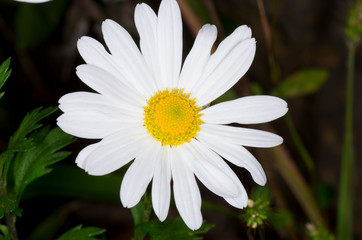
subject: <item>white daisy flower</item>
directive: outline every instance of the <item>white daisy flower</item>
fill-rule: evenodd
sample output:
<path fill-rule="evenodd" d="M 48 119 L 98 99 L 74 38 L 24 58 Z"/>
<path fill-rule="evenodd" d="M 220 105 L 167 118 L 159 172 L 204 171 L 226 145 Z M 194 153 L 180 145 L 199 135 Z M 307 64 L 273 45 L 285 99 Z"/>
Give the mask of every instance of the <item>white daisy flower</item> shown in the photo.
<path fill-rule="evenodd" d="M 247 124 L 264 123 L 283 116 L 287 111 L 287 103 L 278 97 L 266 96 L 250 96 L 206 107 L 211 102 L 227 91 L 243 76 L 250 66 L 255 54 L 255 39 L 251 37 L 251 30 L 246 26 L 240 26 L 229 36 L 221 42 L 214 54 L 210 53 L 217 36 L 216 26 L 205 24 L 197 35 L 195 42 L 182 67 L 182 22 L 179 6 L 175 0 L 162 0 L 157 16 L 149 6 L 143 3 L 138 5 L 135 10 L 135 23 L 140 36 L 140 51 L 128 32 L 114 21 L 108 19 L 101 24 L 104 39 L 110 53 L 97 41 L 89 37 L 82 37 L 78 42 L 78 50 L 87 64 L 77 66 L 77 75 L 87 85 L 97 92 L 77 92 L 68 94 L 59 99 L 60 109 L 64 112 L 58 119 L 58 125 L 67 133 L 81 138 L 102 139 L 97 143 L 87 146 L 77 155 L 76 164 L 92 175 L 104 175 L 114 171 L 134 160 L 125 175 L 121 186 L 120 197 L 123 205 L 130 208 L 137 205 L 152 179 L 152 204 L 155 213 L 161 221 L 165 220 L 169 210 L 172 182 L 175 204 L 182 218 L 190 229 L 198 229 L 202 223 L 200 192 L 196 181 L 195 176 L 210 190 L 223 198 L 234 207 L 243 208 L 248 204 L 247 193 L 237 176 L 223 159 L 248 170 L 256 183 L 262 185 L 266 184 L 266 176 L 259 162 L 242 146 L 255 147 L 272 147 L 282 143 L 282 137 L 263 131 L 225 125 L 230 123 Z"/>

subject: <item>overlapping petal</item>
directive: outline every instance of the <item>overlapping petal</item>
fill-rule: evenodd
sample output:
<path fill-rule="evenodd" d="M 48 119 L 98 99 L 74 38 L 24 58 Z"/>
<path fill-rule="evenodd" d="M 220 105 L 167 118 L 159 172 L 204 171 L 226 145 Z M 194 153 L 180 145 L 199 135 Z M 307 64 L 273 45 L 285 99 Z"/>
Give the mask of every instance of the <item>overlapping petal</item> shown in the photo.
<path fill-rule="evenodd" d="M 102 26 L 102 30 L 104 37 L 104 39 L 114 58 L 121 70 L 129 84 L 135 88 L 141 91 L 146 99 L 150 98 L 157 89 L 155 82 L 152 75 L 149 70 L 146 63 L 133 39 L 125 29 L 115 22 L 108 19 L 103 22 Z"/>
<path fill-rule="evenodd" d="M 195 174 L 200 181 L 209 189 L 216 194 L 222 197 L 230 198 L 234 198 L 239 196 L 240 190 L 238 186 L 229 175 L 225 172 L 218 166 L 211 162 L 205 152 L 201 151 L 198 144 L 197 140 L 192 139 L 190 143 L 185 145 L 185 153 L 190 160 L 191 160 L 187 162 L 189 167 Z"/>
<path fill-rule="evenodd" d="M 132 128 L 120 130 L 113 134 L 105 137 L 100 143 L 87 157 L 83 162 L 85 171 L 89 174 L 99 176 L 108 174 L 120 168 L 132 160 L 140 153 L 141 149 L 147 148 L 147 137 L 144 133 L 145 130 L 139 127 L 140 128 Z"/>
<path fill-rule="evenodd" d="M 198 136 L 199 140 L 225 159 L 237 166 L 242 167 L 249 171 L 253 179 L 257 184 L 261 185 L 265 185 L 266 181 L 266 177 L 263 168 L 253 155 L 243 147 L 230 143 L 224 142 L 223 140 L 216 137 L 211 137 L 204 133 L 205 132 L 201 132 Z"/>
<path fill-rule="evenodd" d="M 221 42 L 214 54 L 212 54 L 199 81 L 198 81 L 193 90 L 194 94 L 199 97 L 198 101 L 199 105 L 204 106 L 220 96 L 229 89 L 243 76 L 250 66 L 255 54 L 255 39 L 251 37 L 251 29 L 244 25 L 238 28 L 229 36 Z"/>
<path fill-rule="evenodd" d="M 237 194 L 233 196 L 223 196 L 225 200 L 229 202 L 234 206 L 238 208 L 244 208 L 247 204 L 248 199 L 247 194 L 243 186 L 240 181 L 236 175 L 232 170 L 225 162 L 222 158 L 201 142 L 194 140 L 193 143 L 194 147 L 198 150 L 200 154 L 202 154 L 207 161 L 218 168 L 231 179 L 237 188 Z M 220 178 L 223 176 L 219 176 Z"/>
<path fill-rule="evenodd" d="M 142 196 L 145 192 L 153 176 L 155 166 L 156 166 L 158 154 L 160 152 L 161 148 L 159 144 L 155 143 L 155 140 L 150 138 L 146 138 L 146 148 L 141 151 L 137 156 L 135 160 L 129 168 L 123 178 L 121 188 L 120 195 L 123 206 L 130 208 L 136 205 L 140 200 Z"/>
<path fill-rule="evenodd" d="M 212 48 L 217 36 L 217 28 L 213 25 L 206 24 L 200 30 L 196 38 L 193 46 L 190 52 L 187 56 L 183 65 L 180 76 L 179 83 L 179 88 L 184 88 L 185 92 L 191 93 L 195 97 L 198 99 L 198 96 L 195 96 L 193 92 L 193 87 L 199 82 L 202 75 L 204 71 L 205 67 L 209 60 Z"/>

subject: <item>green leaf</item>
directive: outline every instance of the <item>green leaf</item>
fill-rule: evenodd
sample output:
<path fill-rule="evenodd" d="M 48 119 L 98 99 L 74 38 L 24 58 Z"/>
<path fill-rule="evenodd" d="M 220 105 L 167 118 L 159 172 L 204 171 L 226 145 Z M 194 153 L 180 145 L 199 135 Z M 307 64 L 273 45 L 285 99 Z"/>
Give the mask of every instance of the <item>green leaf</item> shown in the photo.
<path fill-rule="evenodd" d="M 18 11 L 16 12 L 15 19 L 16 46 L 18 50 L 23 51 L 38 45 L 42 43 L 51 36 L 54 31 L 61 22 L 64 13 L 69 2 L 65 0 L 58 0 L 42 4 L 19 4 Z"/>
<path fill-rule="evenodd" d="M 97 236 L 105 232 L 105 230 L 100 228 L 94 227 L 90 227 L 82 228 L 82 225 L 80 225 L 70 230 L 65 233 L 60 237 L 56 240 L 95 240 L 99 238 L 94 238 Z"/>
<path fill-rule="evenodd" d="M 316 92 L 323 86 L 328 77 L 328 72 L 324 69 L 305 69 L 307 70 L 302 70 L 293 74 L 288 77 L 278 86 L 273 90 L 272 89 L 271 95 L 277 96 L 285 99 L 288 98 L 299 97 Z"/>
<path fill-rule="evenodd" d="M 42 106 L 34 110 L 26 115 L 20 125 L 18 129 L 9 140 L 9 149 L 16 151 L 20 149 L 24 150 L 24 148 L 29 148 L 32 144 L 32 140 L 28 140 L 26 137 L 29 133 L 37 129 L 43 125 L 38 123 L 39 121 L 53 113 L 58 109 L 53 107 L 49 107 L 42 110 Z"/>
<path fill-rule="evenodd" d="M 135 226 L 141 224 L 143 222 L 145 209 L 144 205 L 141 200 L 137 205 L 131 208 L 131 211 L 134 223 Z"/>
<path fill-rule="evenodd" d="M 2 213 L 1 215 L 4 215 L 4 211 L 7 211 L 11 213 L 15 211 L 17 207 L 16 200 L 16 195 L 14 194 L 8 194 L 0 199 L 0 209 Z M 1 220 L 1 216 L 0 218 Z"/>
<path fill-rule="evenodd" d="M 1 89 L 6 81 L 10 75 L 11 73 L 11 69 L 9 69 L 10 63 L 10 59 L 12 58 L 9 58 L 3 62 L 0 66 L 0 89 Z M 4 94 L 4 92 L 0 92 L 0 100 Z"/>
<path fill-rule="evenodd" d="M 27 185 L 36 179 L 48 173 L 52 170 L 49 166 L 67 157 L 71 153 L 64 151 L 58 151 L 76 140 L 75 138 L 63 132 L 61 129 L 57 127 L 51 130 L 47 126 L 38 132 L 33 133 L 31 136 L 34 140 L 34 148 L 25 152 L 18 153 L 14 161 L 14 189 L 18 194 L 18 200 L 19 200 L 24 189 Z"/>
<path fill-rule="evenodd" d="M 146 223 L 142 225 L 136 226 L 142 229 L 141 231 L 150 235 L 152 240 L 170 240 L 168 239 L 177 240 L 199 240 L 203 238 L 197 235 L 208 232 L 213 226 L 212 224 L 208 224 L 204 222 L 200 229 L 193 231 L 187 227 L 181 218 L 178 217 L 172 221 L 168 220 L 161 222 L 156 219 Z"/>

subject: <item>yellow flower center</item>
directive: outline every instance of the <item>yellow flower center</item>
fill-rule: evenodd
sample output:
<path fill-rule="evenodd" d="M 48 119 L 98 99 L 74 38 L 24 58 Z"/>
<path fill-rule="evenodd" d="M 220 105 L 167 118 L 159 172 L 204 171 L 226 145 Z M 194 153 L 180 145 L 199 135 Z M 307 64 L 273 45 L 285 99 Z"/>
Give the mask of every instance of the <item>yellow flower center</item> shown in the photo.
<path fill-rule="evenodd" d="M 157 140 L 161 142 L 164 145 L 177 146 L 189 141 L 197 136 L 197 132 L 200 130 L 200 126 L 203 122 L 200 118 L 201 114 L 198 112 L 203 108 L 197 106 L 195 99 L 190 99 L 190 94 L 183 93 L 183 89 L 174 89 L 170 92 L 167 88 L 166 90 L 157 92 L 157 93 L 147 101 L 148 105 L 144 107 L 144 124 L 149 133 Z"/>

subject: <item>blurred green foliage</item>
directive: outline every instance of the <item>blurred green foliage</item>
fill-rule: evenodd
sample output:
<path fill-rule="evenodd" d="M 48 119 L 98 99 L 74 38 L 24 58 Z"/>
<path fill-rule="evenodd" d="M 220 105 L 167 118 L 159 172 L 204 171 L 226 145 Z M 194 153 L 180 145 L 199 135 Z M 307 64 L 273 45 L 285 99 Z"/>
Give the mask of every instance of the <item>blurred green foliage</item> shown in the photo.
<path fill-rule="evenodd" d="M 53 0 L 55 1 L 48 2 L 44 4 L 19 4 L 17 12 L 15 16 L 15 27 L 16 41 L 15 45 L 18 50 L 23 51 L 38 45 L 48 39 L 61 22 L 61 18 L 62 18 L 68 4 L 69 0 Z"/>
<path fill-rule="evenodd" d="M 307 69 L 299 71 L 289 76 L 283 81 L 274 89 L 271 91 L 271 95 L 277 96 L 286 99 L 290 98 L 301 97 L 315 92 L 319 90 L 323 85 L 326 81 L 328 77 L 328 72 L 324 69 L 314 68 L 316 69 Z"/>

